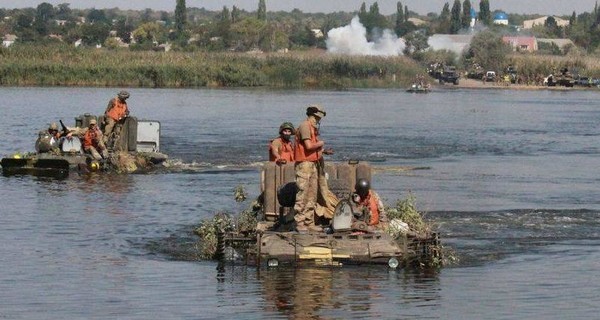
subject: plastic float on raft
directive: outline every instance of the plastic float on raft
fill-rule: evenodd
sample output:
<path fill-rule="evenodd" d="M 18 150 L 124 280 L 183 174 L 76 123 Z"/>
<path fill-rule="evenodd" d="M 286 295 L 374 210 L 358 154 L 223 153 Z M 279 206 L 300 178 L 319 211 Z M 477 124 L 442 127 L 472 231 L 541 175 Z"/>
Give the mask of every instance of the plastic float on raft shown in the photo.
<path fill-rule="evenodd" d="M 160 152 L 160 122 L 152 120 L 140 120 L 135 117 L 127 117 L 122 124 L 118 135 L 112 136 L 108 143 L 108 157 L 99 161 L 94 159 L 83 151 L 82 141 L 75 135 L 69 138 L 63 137 L 60 142 L 55 142 L 52 137 L 44 131 L 40 132 L 35 144 L 36 151 L 23 154 L 18 153 L 8 157 L 2 158 L 1 163 L 3 175 L 27 174 L 48 176 L 65 177 L 74 171 L 84 173 L 98 171 L 109 171 L 123 173 L 144 172 L 165 161 L 169 157 Z M 99 124 L 103 123 L 103 116 L 98 117 L 88 114 L 84 114 L 75 118 L 75 127 L 69 128 L 63 127 L 63 132 L 83 130 L 88 127 L 90 120 L 95 119 Z"/>

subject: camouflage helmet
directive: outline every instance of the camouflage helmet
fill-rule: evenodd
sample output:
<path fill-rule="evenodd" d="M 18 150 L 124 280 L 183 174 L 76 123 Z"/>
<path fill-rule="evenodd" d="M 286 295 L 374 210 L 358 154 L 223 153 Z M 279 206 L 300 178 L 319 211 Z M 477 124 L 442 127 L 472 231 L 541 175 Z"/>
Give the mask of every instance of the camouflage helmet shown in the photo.
<path fill-rule="evenodd" d="M 281 134 L 283 130 L 288 129 L 292 131 L 293 134 L 295 130 L 293 124 L 290 122 L 285 122 L 281 124 L 279 128 L 279 133 Z"/>
<path fill-rule="evenodd" d="M 307 116 L 313 115 L 318 117 L 321 118 L 325 117 L 326 115 L 326 113 L 324 109 L 321 105 L 316 104 L 312 104 L 307 107 L 307 111 L 306 112 Z"/>
<path fill-rule="evenodd" d="M 121 99 L 125 99 L 129 98 L 130 95 L 129 92 L 123 90 L 118 93 L 118 97 Z"/>
<path fill-rule="evenodd" d="M 49 132 L 50 130 L 54 130 L 58 131 L 58 125 L 55 123 L 51 123 L 48 128 Z"/>
<path fill-rule="evenodd" d="M 368 193 L 370 189 L 370 184 L 368 180 L 363 178 L 361 178 L 357 180 L 355 186 L 355 192 L 362 198 L 364 198 Z"/>

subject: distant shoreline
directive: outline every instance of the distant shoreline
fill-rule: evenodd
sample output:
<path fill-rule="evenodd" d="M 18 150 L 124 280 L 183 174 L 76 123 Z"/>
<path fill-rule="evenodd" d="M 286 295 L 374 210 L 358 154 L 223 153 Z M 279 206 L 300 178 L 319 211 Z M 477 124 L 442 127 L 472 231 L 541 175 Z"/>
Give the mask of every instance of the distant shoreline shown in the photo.
<path fill-rule="evenodd" d="M 530 91 L 539 90 L 565 91 L 580 90 L 594 90 L 599 88 L 593 87 L 589 88 L 579 87 L 570 87 L 558 86 L 552 87 L 536 85 L 521 85 L 517 84 L 499 85 L 495 83 L 489 82 L 484 83 L 480 80 L 470 79 L 461 78 L 458 85 L 449 84 L 439 85 L 436 84 L 434 87 L 440 88 L 444 87 L 449 88 L 453 87 L 456 88 L 477 89 L 500 90 L 532 90 Z"/>

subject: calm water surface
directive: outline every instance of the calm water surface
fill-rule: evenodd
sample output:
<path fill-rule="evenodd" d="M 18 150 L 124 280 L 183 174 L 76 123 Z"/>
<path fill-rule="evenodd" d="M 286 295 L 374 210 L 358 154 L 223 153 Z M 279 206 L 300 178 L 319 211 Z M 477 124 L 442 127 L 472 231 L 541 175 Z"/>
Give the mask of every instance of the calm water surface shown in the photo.
<path fill-rule="evenodd" d="M 307 319 L 572 319 L 597 317 L 600 258 L 599 192 L 600 176 L 600 92 L 590 91 L 476 91 L 443 89 L 424 96 L 389 90 L 326 91 L 186 90 L 131 89 L 130 108 L 137 117 L 162 121 L 162 150 L 171 156 L 170 167 L 154 174 L 121 176 L 72 176 L 65 180 L 26 176 L 0 177 L 0 319 L 115 319 Z M 282 121 L 301 122 L 307 103 L 321 103 L 328 111 L 320 129 L 327 144 L 337 152 L 327 160 L 370 159 L 376 167 L 373 185 L 390 205 L 412 191 L 420 207 L 438 227 L 445 244 L 456 252 L 461 261 L 432 275 L 370 267 L 334 269 L 264 270 L 236 266 L 217 273 L 215 262 L 195 259 L 192 228 L 218 211 L 237 212 L 247 205 L 233 202 L 233 189 L 241 183 L 253 199 L 258 193 L 259 164 L 266 159 L 267 145 Z M 121 88 L 1 88 L 0 156 L 32 150 L 37 131 L 60 119 L 72 126 L 74 116 L 87 112 L 101 114 L 109 99 Z"/>

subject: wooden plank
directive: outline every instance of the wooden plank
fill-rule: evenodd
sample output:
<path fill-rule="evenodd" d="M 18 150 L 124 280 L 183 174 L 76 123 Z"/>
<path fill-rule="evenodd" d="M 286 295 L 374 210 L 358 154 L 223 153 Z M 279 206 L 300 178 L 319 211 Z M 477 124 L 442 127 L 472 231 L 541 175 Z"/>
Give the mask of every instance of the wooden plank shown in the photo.
<path fill-rule="evenodd" d="M 371 166 L 366 162 L 361 162 L 356 165 L 356 179 L 360 179 L 363 178 L 370 182 L 371 182 Z"/>
<path fill-rule="evenodd" d="M 278 212 L 276 209 L 276 205 L 277 201 L 276 196 L 276 164 L 273 162 L 267 162 L 264 167 L 264 186 L 265 184 L 264 197 L 265 215 L 270 216 L 278 216 Z"/>

